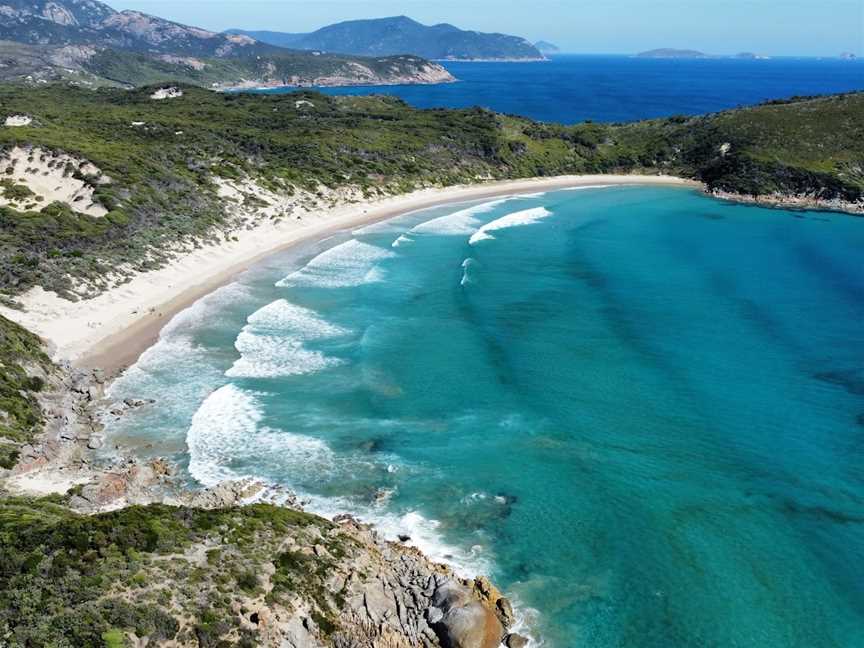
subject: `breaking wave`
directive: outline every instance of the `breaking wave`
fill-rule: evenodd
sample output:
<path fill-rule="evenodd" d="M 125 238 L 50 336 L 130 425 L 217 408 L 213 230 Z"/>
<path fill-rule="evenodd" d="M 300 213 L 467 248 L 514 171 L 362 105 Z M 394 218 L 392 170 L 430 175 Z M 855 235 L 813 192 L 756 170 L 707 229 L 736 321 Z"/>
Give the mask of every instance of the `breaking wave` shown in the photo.
<path fill-rule="evenodd" d="M 542 207 L 537 207 L 509 214 L 482 226 L 470 237 L 469 244 L 474 245 L 481 241 L 494 239 L 492 232 L 513 227 L 524 226 L 537 223 L 542 219 L 551 215 L 553 213 Z"/>
<path fill-rule="evenodd" d="M 325 442 L 315 438 L 260 426 L 263 416 L 263 410 L 257 394 L 243 390 L 230 383 L 213 392 L 202 404 L 193 417 L 186 438 L 189 455 L 189 474 L 203 486 L 213 486 L 224 480 L 258 476 L 253 470 L 250 474 L 239 466 L 254 465 L 271 458 L 287 471 L 300 467 L 327 470 L 333 463 L 333 454 Z"/>
<path fill-rule="evenodd" d="M 498 206 L 512 199 L 511 196 L 477 205 L 426 221 L 417 225 L 410 230 L 411 233 L 442 235 L 464 235 L 473 233 L 482 224 L 476 216 L 493 210 Z"/>
<path fill-rule="evenodd" d="M 376 264 L 381 261 L 395 256 L 393 252 L 358 240 L 353 239 L 327 250 L 315 257 L 304 267 L 276 283 L 276 287 L 310 286 L 332 288 L 357 286 L 382 280 L 383 276 Z"/>
<path fill-rule="evenodd" d="M 264 378 L 308 374 L 341 364 L 341 359 L 329 357 L 320 351 L 305 348 L 305 342 L 349 335 L 350 331 L 326 321 L 311 310 L 280 299 L 262 308 L 248 318 L 248 322 L 235 341 L 235 347 L 241 356 L 225 374 L 229 377 Z"/>

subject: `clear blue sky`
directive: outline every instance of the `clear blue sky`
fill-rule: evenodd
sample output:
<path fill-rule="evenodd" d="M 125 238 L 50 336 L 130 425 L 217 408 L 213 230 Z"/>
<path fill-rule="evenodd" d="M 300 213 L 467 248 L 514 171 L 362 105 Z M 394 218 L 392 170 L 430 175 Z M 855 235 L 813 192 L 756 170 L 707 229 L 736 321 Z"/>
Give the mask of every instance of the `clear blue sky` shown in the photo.
<path fill-rule="evenodd" d="M 427 24 L 447 21 L 465 29 L 516 34 L 534 41 L 542 39 L 556 43 L 566 51 L 588 53 L 629 53 L 659 47 L 692 48 L 716 54 L 729 54 L 746 51 L 775 55 L 835 56 L 846 50 L 864 56 L 864 0 L 597 0 L 590 2 L 576 0 L 137 0 L 107 0 L 116 9 L 134 9 L 213 30 L 236 28 L 302 32 L 343 20 L 405 14 Z"/>

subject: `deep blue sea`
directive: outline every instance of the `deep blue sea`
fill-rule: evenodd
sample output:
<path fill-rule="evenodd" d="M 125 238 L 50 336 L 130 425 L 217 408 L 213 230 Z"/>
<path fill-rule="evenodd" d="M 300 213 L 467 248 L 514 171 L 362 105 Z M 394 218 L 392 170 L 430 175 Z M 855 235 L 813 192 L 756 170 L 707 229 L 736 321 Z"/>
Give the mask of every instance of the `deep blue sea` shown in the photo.
<path fill-rule="evenodd" d="M 864 61 L 846 61 L 838 59 L 780 58 L 765 60 L 722 59 L 650 59 L 621 56 L 554 56 L 550 61 L 530 63 L 481 63 L 449 62 L 443 63 L 460 82 L 453 84 L 320 89 L 328 94 L 394 94 L 421 108 L 482 106 L 499 112 L 522 115 L 543 121 L 573 123 L 589 119 L 602 122 L 620 122 L 682 114 L 702 114 L 794 95 L 808 95 L 864 90 Z M 270 93 L 290 92 L 294 89 L 265 90 Z"/>
<path fill-rule="evenodd" d="M 116 440 L 180 460 L 193 484 L 251 475 L 297 490 L 321 513 L 352 511 L 465 571 L 489 573 L 516 602 L 526 630 L 552 648 L 852 648 L 864 646 L 864 221 L 843 214 L 773 210 L 716 201 L 688 188 L 600 187 L 440 207 L 338 235 L 322 243 L 277 255 L 176 317 L 153 348 L 113 386 L 113 396 L 153 397 L 159 402 L 109 427 Z"/>

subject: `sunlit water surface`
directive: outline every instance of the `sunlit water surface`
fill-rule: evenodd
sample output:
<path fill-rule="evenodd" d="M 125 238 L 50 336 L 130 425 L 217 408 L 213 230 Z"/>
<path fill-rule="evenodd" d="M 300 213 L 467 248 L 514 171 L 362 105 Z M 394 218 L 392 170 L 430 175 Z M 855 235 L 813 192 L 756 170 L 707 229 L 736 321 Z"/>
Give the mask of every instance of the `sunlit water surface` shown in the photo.
<path fill-rule="evenodd" d="M 840 214 L 770 210 L 719 202 L 683 188 L 620 187 L 583 189 L 432 209 L 344 234 L 316 246 L 278 255 L 175 318 L 152 349 L 113 388 L 114 396 L 154 397 L 159 402 L 111 426 L 116 440 L 180 460 L 194 485 L 250 474 L 295 489 L 323 514 L 350 510 L 469 572 L 487 572 L 515 599 L 531 631 L 552 647 L 864 647 L 864 220 Z"/>

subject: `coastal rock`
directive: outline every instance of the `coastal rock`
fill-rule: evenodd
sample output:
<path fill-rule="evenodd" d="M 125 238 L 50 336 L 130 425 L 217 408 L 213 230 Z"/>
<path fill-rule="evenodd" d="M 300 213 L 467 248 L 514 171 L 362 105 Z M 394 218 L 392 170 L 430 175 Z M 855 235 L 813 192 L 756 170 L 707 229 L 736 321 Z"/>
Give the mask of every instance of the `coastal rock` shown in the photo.
<path fill-rule="evenodd" d="M 479 588 L 475 586 L 472 592 L 448 580 L 437 589 L 433 598 L 433 607 L 442 612 L 440 620 L 433 622 L 433 627 L 445 648 L 495 648 L 500 645 L 504 634 L 504 627 L 493 610 L 478 599 Z M 434 619 L 439 616 L 435 612 Z"/>
<path fill-rule="evenodd" d="M 198 508 L 211 509 L 222 508 L 240 505 L 246 503 L 265 489 L 265 483 L 256 480 L 245 479 L 241 480 L 223 482 L 214 487 L 193 493 L 188 498 L 189 505 Z"/>
<path fill-rule="evenodd" d="M 503 628 L 495 615 L 477 601 L 466 605 L 450 609 L 443 617 L 439 623 L 434 626 L 445 648 L 495 648 L 500 645 L 503 635 Z"/>
<path fill-rule="evenodd" d="M 504 640 L 504 645 L 508 648 L 525 648 L 529 645 L 529 640 L 523 636 L 515 633 L 507 635 Z"/>

